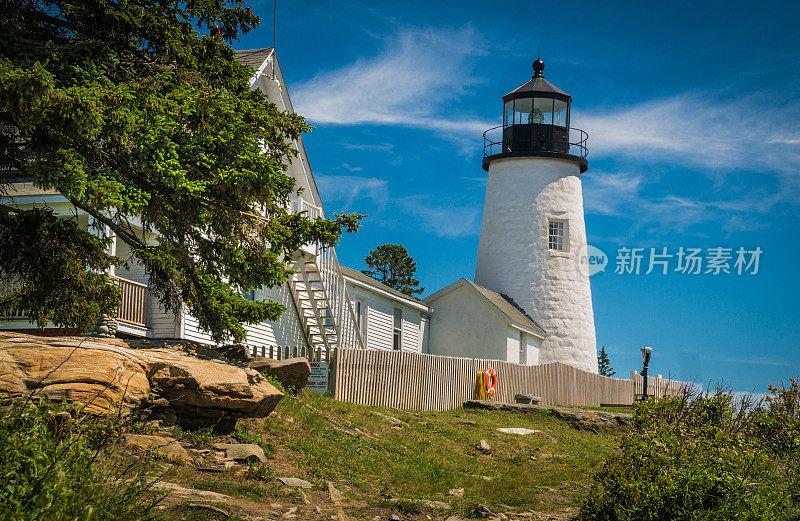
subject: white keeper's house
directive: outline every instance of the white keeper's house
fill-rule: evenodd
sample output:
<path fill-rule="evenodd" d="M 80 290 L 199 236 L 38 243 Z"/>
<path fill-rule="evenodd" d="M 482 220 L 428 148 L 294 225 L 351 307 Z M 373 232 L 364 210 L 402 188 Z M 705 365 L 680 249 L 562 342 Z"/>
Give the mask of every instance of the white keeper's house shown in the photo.
<path fill-rule="evenodd" d="M 285 261 L 297 272 L 284 286 L 251 291 L 245 298 L 275 300 L 287 308 L 280 319 L 247 326 L 247 343 L 257 351 L 300 355 L 327 360 L 337 348 L 392 350 L 500 360 L 530 365 L 559 361 L 597 373 L 594 323 L 588 275 L 577 269 L 579 252 L 586 242 L 580 174 L 587 170 L 585 133 L 570 126 L 571 97 L 543 78 L 544 63 L 537 58 L 531 80 L 503 97 L 503 124 L 486 132 L 483 165 L 489 176 L 474 282 L 462 278 L 422 300 L 405 295 L 355 270 L 339 265 L 335 249 L 308 244 Z M 211 344 L 211 338 L 190 314 L 166 312 L 149 290 L 147 274 L 133 261 L 108 273 L 122 291 L 122 303 L 115 318 L 102 323 L 91 333 L 129 337 L 184 339 Z M 250 86 L 263 91 L 280 110 L 294 111 L 274 48 L 235 51 L 237 59 L 256 69 Z M 48 206 L 65 219 L 75 219 L 87 229 L 98 230 L 88 215 L 77 209 L 57 192 L 38 189 L 30 180 L 20 179 L 8 194 L 19 207 Z M 302 139 L 293 143 L 299 153 L 287 170 L 303 190 L 291 204 L 292 212 L 305 211 L 312 218 L 326 215 Z M 1 310 L 0 329 L 51 335 L 84 333 L 48 327 L 43 332 L 29 324 L 25 310 Z M 127 260 L 131 255 L 123 241 L 112 241 L 110 253 Z M 114 237 L 109 229 L 96 231 Z"/>
<path fill-rule="evenodd" d="M 382 349 L 421 350 L 424 333 L 422 314 L 428 308 L 419 301 L 390 289 L 367 277 L 340 266 L 334 248 L 323 249 L 310 243 L 285 261 L 298 272 L 285 285 L 275 288 L 263 288 L 249 293 L 245 298 L 274 300 L 287 307 L 280 319 L 247 326 L 247 344 L 257 348 L 279 348 L 284 353 L 298 354 L 325 359 L 339 347 L 366 348 L 367 344 Z M 149 280 L 142 267 L 130 261 L 127 267 L 112 270 L 109 274 L 122 291 L 122 303 L 115 319 L 101 326 L 100 333 L 128 337 L 183 339 L 211 344 L 211 337 L 199 328 L 197 320 L 185 311 L 179 315 L 164 310 L 148 288 Z M 252 88 L 262 90 L 280 110 L 293 111 L 286 84 L 274 48 L 236 51 L 236 58 L 256 70 L 251 82 Z M 65 219 L 75 219 L 84 227 L 94 230 L 89 216 L 72 205 L 59 192 L 40 190 L 30 180 L 20 179 L 8 193 L 19 207 L 48 206 Z M 303 191 L 290 205 L 293 212 L 305 211 L 312 218 L 326 215 L 302 139 L 293 143 L 300 155 L 291 162 L 288 172 Z M 79 334 L 84 332 L 59 329 L 51 326 L 42 331 L 30 324 L 24 310 L 4 310 L 0 322 L 0 329 L 39 334 Z M 125 242 L 113 240 L 110 253 L 127 260 L 131 255 Z M 112 236 L 110 230 L 99 230 Z"/>

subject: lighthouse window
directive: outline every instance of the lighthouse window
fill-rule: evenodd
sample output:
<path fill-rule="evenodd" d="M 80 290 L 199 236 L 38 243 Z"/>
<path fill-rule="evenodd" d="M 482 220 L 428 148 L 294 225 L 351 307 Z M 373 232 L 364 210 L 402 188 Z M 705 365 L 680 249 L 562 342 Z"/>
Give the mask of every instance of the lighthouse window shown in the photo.
<path fill-rule="evenodd" d="M 566 236 L 567 229 L 565 221 L 554 220 L 550 220 L 548 228 L 548 246 L 550 250 L 559 251 L 563 252 L 567 251 L 566 246 L 567 245 Z"/>
<path fill-rule="evenodd" d="M 532 100 L 529 98 L 522 98 L 514 100 L 514 113 L 513 124 L 527 124 L 531 122 L 531 114 Z"/>
<path fill-rule="evenodd" d="M 532 123 L 548 124 L 552 124 L 553 102 L 553 98 L 535 98 L 534 100 L 532 116 Z"/>
<path fill-rule="evenodd" d="M 505 103 L 504 121 L 504 125 L 509 125 L 513 124 L 514 112 L 514 100 Z"/>
<path fill-rule="evenodd" d="M 567 126 L 567 102 L 560 100 L 554 100 L 553 119 L 553 124 L 561 126 Z"/>

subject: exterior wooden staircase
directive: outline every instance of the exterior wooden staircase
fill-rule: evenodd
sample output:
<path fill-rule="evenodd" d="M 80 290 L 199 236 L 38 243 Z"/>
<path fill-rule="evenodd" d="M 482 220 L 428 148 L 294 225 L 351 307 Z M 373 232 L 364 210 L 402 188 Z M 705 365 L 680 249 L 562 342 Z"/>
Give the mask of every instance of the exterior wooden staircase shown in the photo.
<path fill-rule="evenodd" d="M 359 329 L 351 301 L 347 292 L 343 275 L 333 248 L 316 244 L 305 247 L 294 256 L 289 267 L 294 271 L 289 282 L 295 305 L 299 313 L 310 350 L 306 355 L 310 361 L 329 361 L 339 347 L 354 349 L 365 349 L 363 335 Z M 312 206 L 307 203 L 302 203 L 306 206 Z M 306 209 L 301 205 L 301 211 Z"/>
<path fill-rule="evenodd" d="M 326 295 L 325 289 L 318 268 L 314 262 L 303 261 L 299 273 L 295 273 L 290 280 L 291 287 L 307 339 L 313 353 L 325 354 L 317 358 L 328 358 L 337 343 L 337 332 L 329 300 Z"/>

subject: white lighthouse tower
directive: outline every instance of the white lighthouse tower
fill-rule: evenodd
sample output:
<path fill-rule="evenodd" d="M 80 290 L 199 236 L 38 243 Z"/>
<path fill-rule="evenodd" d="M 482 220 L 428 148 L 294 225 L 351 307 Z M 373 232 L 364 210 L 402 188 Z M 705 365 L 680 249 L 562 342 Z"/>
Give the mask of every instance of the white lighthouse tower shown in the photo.
<path fill-rule="evenodd" d="M 581 176 L 588 168 L 585 132 L 570 127 L 570 96 L 543 78 L 544 63 L 538 58 L 533 64 L 534 74 L 530 81 L 504 96 L 503 124 L 486 132 L 483 165 L 488 174 L 488 178 L 475 278 L 475 283 L 511 298 L 544 328 L 546 335 L 539 352 L 539 363 L 562 362 L 588 371 L 597 372 L 596 340 L 589 277 L 578 269 L 578 253 L 587 244 L 584 217 Z"/>

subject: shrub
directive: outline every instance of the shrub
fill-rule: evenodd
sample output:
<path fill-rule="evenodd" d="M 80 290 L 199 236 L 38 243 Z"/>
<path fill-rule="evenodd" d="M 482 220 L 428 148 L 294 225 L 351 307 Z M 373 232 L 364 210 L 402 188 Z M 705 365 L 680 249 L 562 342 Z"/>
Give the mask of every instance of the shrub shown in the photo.
<path fill-rule="evenodd" d="M 623 436 L 619 453 L 610 457 L 594 477 L 594 484 L 581 508 L 579 518 L 585 520 L 622 521 L 645 520 L 787 520 L 800 518 L 800 384 L 792 379 L 789 387 L 770 387 L 771 395 L 762 403 L 755 403 L 749 398 L 735 402 L 733 394 L 721 390 L 711 393 L 694 394 L 688 393 L 681 397 L 652 400 L 637 406 L 633 428 Z"/>
<path fill-rule="evenodd" d="M 145 461 L 110 457 L 110 444 L 118 432 L 118 426 L 109 421 L 83 416 L 74 419 L 64 411 L 65 407 L 54 407 L 44 399 L 38 404 L 27 403 L 0 407 L 0 519 L 65 521 L 124 520 L 151 519 L 153 508 L 162 498 L 149 492 L 149 482 L 146 478 L 149 468 Z"/>

